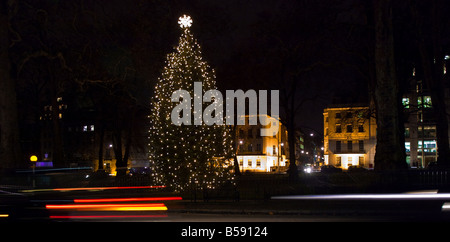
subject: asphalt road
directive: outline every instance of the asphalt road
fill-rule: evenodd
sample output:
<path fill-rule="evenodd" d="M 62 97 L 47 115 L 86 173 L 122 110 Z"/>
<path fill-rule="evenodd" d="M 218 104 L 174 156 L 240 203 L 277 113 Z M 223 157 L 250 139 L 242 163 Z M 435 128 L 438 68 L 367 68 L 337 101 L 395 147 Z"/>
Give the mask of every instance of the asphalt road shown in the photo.
<path fill-rule="evenodd" d="M 0 222 L 21 221 L 70 221 L 96 221 L 182 222 L 351 222 L 450 222 L 450 193 L 439 193 L 435 191 L 429 191 L 414 193 L 382 194 L 349 194 L 273 197 L 267 200 L 219 201 L 206 202 L 185 200 L 172 194 L 150 193 L 144 193 L 131 190 L 106 190 L 100 191 L 96 189 L 83 191 L 67 190 L 35 191 L 31 192 L 13 193 L 5 191 L 0 194 Z"/>

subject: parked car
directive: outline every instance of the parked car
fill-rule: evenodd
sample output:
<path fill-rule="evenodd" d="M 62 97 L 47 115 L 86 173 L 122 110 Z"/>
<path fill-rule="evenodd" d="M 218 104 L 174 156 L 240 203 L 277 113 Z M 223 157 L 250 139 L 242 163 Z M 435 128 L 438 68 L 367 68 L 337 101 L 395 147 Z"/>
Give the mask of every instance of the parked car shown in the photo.
<path fill-rule="evenodd" d="M 354 166 L 349 166 L 348 168 L 348 172 L 363 172 L 368 170 L 360 166 L 356 166 L 356 165 Z"/>
<path fill-rule="evenodd" d="M 342 169 L 341 168 L 337 168 L 331 165 L 326 165 L 321 167 L 321 172 L 324 173 L 333 173 L 342 172 Z"/>

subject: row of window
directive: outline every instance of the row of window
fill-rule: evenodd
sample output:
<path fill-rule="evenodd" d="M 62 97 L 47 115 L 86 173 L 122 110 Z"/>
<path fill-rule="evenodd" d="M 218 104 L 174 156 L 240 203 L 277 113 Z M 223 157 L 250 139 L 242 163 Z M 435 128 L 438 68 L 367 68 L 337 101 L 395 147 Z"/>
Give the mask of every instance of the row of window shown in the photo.
<path fill-rule="evenodd" d="M 239 147 L 239 152 L 253 152 L 253 143 L 252 145 L 251 143 L 246 146 L 247 149 L 245 149 L 244 145 L 240 144 Z M 277 146 L 275 145 L 272 146 L 272 150 L 270 153 L 270 149 L 266 152 L 270 155 L 277 155 Z M 262 150 L 262 145 L 259 143 L 257 143 L 255 152 L 261 152 Z M 281 151 L 281 155 L 285 155 L 285 150 L 282 146 Z"/>
<path fill-rule="evenodd" d="M 417 129 L 418 133 L 418 137 L 429 138 L 435 138 L 437 134 L 436 133 L 436 126 L 424 126 L 422 129 L 422 126 L 418 126 Z M 410 138 L 410 129 L 411 128 L 407 127 L 405 129 L 405 138 Z"/>
<path fill-rule="evenodd" d="M 363 118 L 364 116 L 364 111 L 358 111 L 354 112 L 348 111 L 343 113 L 339 112 L 336 112 L 335 115 L 335 119 L 343 119 L 341 118 L 350 119 L 355 117 L 359 118 Z M 328 117 L 326 117 L 326 122 L 328 122 Z"/>
<path fill-rule="evenodd" d="M 437 150 L 436 140 L 428 140 L 423 142 L 424 144 L 422 147 L 422 141 L 420 139 L 418 142 L 418 148 L 417 150 L 418 152 L 422 152 L 422 148 L 424 152 L 428 152 L 435 153 Z M 406 152 L 410 152 L 411 150 L 411 143 L 409 142 L 405 142 L 405 148 Z"/>
<path fill-rule="evenodd" d="M 240 129 L 239 132 L 239 137 L 240 139 L 247 138 L 252 138 L 256 137 L 257 138 L 261 138 L 261 136 L 259 130 L 256 130 L 256 132 L 253 132 L 253 129 L 250 129 L 246 131 L 248 132 L 244 132 L 244 130 Z M 247 133 L 247 137 L 245 137 L 245 133 Z M 253 133 L 256 133 L 256 136 L 253 135 Z"/>
<path fill-rule="evenodd" d="M 68 131 L 70 132 L 71 131 L 80 132 L 78 131 L 87 132 L 91 132 L 95 131 L 95 125 L 85 125 L 81 127 L 81 130 L 80 127 L 68 127 Z"/>
<path fill-rule="evenodd" d="M 249 159 L 248 161 L 247 159 L 247 167 L 261 167 L 261 163 L 260 159 L 257 159 L 256 162 L 256 166 L 253 165 L 253 161 Z M 243 160 L 239 160 L 239 166 L 243 167 Z"/>
<path fill-rule="evenodd" d="M 358 161 L 353 161 L 352 157 L 350 155 L 347 159 L 347 165 L 350 166 L 357 166 L 364 163 L 364 158 L 363 156 L 359 156 L 358 159 Z M 341 167 L 342 165 L 342 158 L 341 156 L 337 156 L 336 159 L 336 167 Z"/>
<path fill-rule="evenodd" d="M 242 151 L 253 152 L 253 144 L 248 144 L 247 147 L 246 151 L 244 145 L 240 144 L 242 145 L 239 145 L 239 151 Z M 259 143 L 257 143 L 256 146 L 256 152 L 258 152 L 262 151 L 262 145 Z"/>
<path fill-rule="evenodd" d="M 418 108 L 424 107 L 422 108 L 431 108 L 432 106 L 431 97 L 429 96 L 423 96 L 423 102 L 421 97 L 420 95 L 417 99 L 417 102 Z M 405 109 L 406 108 L 410 108 L 410 99 L 408 98 L 402 98 L 402 103 Z"/>
<path fill-rule="evenodd" d="M 346 125 L 346 129 L 345 129 L 347 133 L 353 133 L 354 129 L 353 125 L 349 124 L 351 125 Z M 342 125 L 340 124 L 336 124 L 335 129 L 335 133 L 342 133 Z M 361 133 L 365 131 L 364 129 L 364 125 L 363 124 L 359 124 L 357 130 Z M 328 127 L 326 130 L 326 135 L 328 135 Z"/>
<path fill-rule="evenodd" d="M 353 149 L 353 146 L 354 142 L 350 140 L 348 141 L 347 142 L 347 152 L 350 152 L 357 151 Z M 364 140 L 359 140 L 358 143 L 358 151 L 364 153 L 365 153 L 364 146 Z M 336 141 L 336 148 L 335 153 L 339 153 L 342 152 L 342 141 Z"/>

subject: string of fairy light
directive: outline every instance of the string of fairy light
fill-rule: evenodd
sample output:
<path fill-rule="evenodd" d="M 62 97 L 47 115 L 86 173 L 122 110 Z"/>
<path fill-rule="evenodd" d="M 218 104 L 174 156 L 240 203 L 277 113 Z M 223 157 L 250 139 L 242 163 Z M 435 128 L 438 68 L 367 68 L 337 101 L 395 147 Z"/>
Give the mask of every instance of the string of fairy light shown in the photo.
<path fill-rule="evenodd" d="M 176 104 L 171 102 L 171 94 L 175 91 L 180 89 L 189 91 L 192 97 L 197 98 L 193 91 L 195 82 L 201 81 L 203 90 L 216 89 L 216 78 L 214 70 L 203 60 L 200 46 L 189 30 L 193 22 L 189 16 L 181 16 L 178 22 L 183 32 L 176 47 L 173 52 L 167 55 L 164 68 L 155 86 L 154 95 L 152 99 L 152 112 L 150 116 L 149 143 L 149 159 L 155 171 L 152 175 L 155 183 L 167 185 L 177 191 L 181 191 L 191 186 L 198 186 L 213 189 L 227 181 L 235 182 L 229 168 L 223 161 L 233 152 L 231 142 L 230 130 L 224 125 L 186 125 L 177 126 L 172 124 L 171 113 Z M 191 117 L 195 124 L 197 116 L 194 111 Z M 217 115 L 222 115 L 223 110 L 219 110 Z M 182 115 L 191 115 L 186 113 Z"/>

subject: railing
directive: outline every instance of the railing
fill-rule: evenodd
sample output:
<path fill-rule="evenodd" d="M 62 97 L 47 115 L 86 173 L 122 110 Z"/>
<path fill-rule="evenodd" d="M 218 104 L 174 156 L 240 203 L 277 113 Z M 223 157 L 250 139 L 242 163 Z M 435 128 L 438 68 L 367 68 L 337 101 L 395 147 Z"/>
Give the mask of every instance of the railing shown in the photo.
<path fill-rule="evenodd" d="M 418 184 L 426 186 L 433 186 L 440 187 L 450 185 L 449 175 L 448 171 L 443 171 L 423 170 L 418 170 L 416 176 L 418 177 L 416 177 Z"/>

